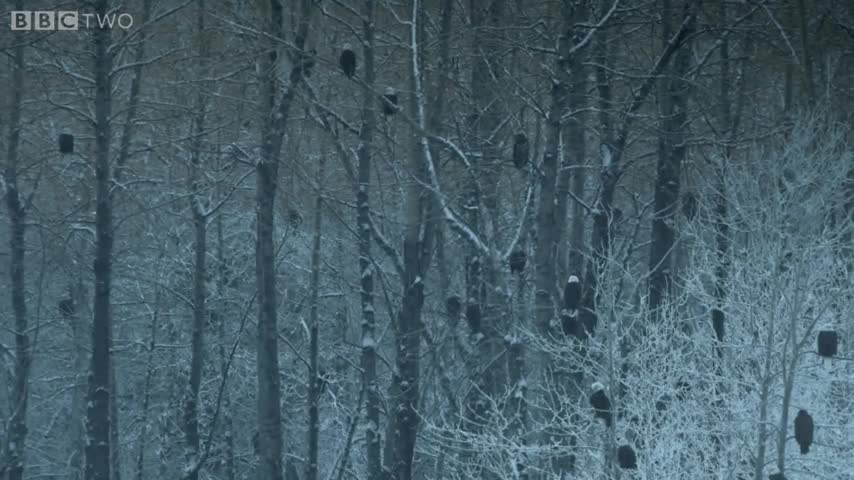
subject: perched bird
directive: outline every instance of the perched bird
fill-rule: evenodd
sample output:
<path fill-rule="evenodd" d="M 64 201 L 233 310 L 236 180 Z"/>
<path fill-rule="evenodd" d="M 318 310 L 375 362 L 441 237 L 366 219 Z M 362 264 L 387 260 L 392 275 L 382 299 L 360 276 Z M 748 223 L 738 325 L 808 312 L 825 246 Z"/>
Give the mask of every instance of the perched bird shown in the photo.
<path fill-rule="evenodd" d="M 800 409 L 794 421 L 795 438 L 800 447 L 801 454 L 807 454 L 813 441 L 814 431 L 814 421 L 807 411 Z"/>
<path fill-rule="evenodd" d="M 339 59 L 339 64 L 343 72 L 348 78 L 352 78 L 354 76 L 356 69 L 356 55 L 349 43 L 345 43 L 342 48 Z"/>
<path fill-rule="evenodd" d="M 629 445 L 621 445 L 617 451 L 617 457 L 619 466 L 624 469 L 637 469 L 637 457 L 635 452 L 633 448 Z"/>
<path fill-rule="evenodd" d="M 564 308 L 571 312 L 578 310 L 581 296 L 581 286 L 578 277 L 574 275 L 570 275 L 567 280 L 564 290 Z"/>
<path fill-rule="evenodd" d="M 59 151 L 64 154 L 73 153 L 74 149 L 74 139 L 73 135 L 67 133 L 63 133 L 59 135 Z"/>
<path fill-rule="evenodd" d="M 817 341 L 818 353 L 821 356 L 830 358 L 836 355 L 838 351 L 838 335 L 836 331 L 830 330 L 823 330 L 818 333 Z"/>
<path fill-rule="evenodd" d="M 602 418 L 605 422 L 607 426 L 611 427 L 612 420 L 611 403 L 605 391 L 605 387 L 599 381 L 592 384 L 591 388 L 593 392 L 590 397 L 590 403 L 594 410 L 594 418 Z"/>
<path fill-rule="evenodd" d="M 75 308 L 74 304 L 73 299 L 69 298 L 65 298 L 59 302 L 58 307 L 59 311 L 64 318 L 69 318 L 74 314 Z"/>
<path fill-rule="evenodd" d="M 391 87 L 387 87 L 383 96 L 383 111 L 384 115 L 388 116 L 392 115 L 396 113 L 398 109 L 398 96 L 395 89 Z"/>
<path fill-rule="evenodd" d="M 526 254 L 524 250 L 514 250 L 509 257 L 509 261 L 511 273 L 516 274 L 520 274 L 523 272 L 527 262 Z"/>
<path fill-rule="evenodd" d="M 784 475 L 784 474 L 778 472 L 769 475 L 769 480 L 786 480 L 786 478 Z"/>
<path fill-rule="evenodd" d="M 683 196 L 682 201 L 682 211 L 685 216 L 689 221 L 695 218 L 698 210 L 698 206 L 696 197 L 693 193 L 689 192 Z"/>
<path fill-rule="evenodd" d="M 512 158 L 514 165 L 517 169 L 522 169 L 529 160 L 530 151 L 529 143 L 526 135 L 522 132 L 515 134 L 514 138 Z"/>
<path fill-rule="evenodd" d="M 723 342 L 724 337 L 725 333 L 725 317 L 724 312 L 717 308 L 712 309 L 712 319 L 713 327 L 716 338 L 718 342 Z"/>
<path fill-rule="evenodd" d="M 461 312 L 462 306 L 460 298 L 455 295 L 451 295 L 446 300 L 446 313 L 449 319 L 454 320 L 454 321 L 458 319 Z"/>

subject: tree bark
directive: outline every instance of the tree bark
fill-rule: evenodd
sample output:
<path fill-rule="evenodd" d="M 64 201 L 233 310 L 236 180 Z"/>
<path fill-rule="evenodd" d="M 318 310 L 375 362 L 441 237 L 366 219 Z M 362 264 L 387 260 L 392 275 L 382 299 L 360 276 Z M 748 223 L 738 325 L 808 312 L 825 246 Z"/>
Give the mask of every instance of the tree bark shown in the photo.
<path fill-rule="evenodd" d="M 392 448 L 388 451 L 392 456 L 385 463 L 388 472 L 394 480 L 412 480 L 415 448 L 419 424 L 418 405 L 420 387 L 419 366 L 421 332 L 423 327 L 421 316 L 424 299 L 424 278 L 431 262 L 431 256 L 435 241 L 434 201 L 424 194 L 422 184 L 430 183 L 426 173 L 426 156 L 430 154 L 427 141 L 413 126 L 410 139 L 410 152 L 406 167 L 415 180 L 407 184 L 404 203 L 404 220 L 402 302 L 395 329 L 396 353 L 392 390 L 396 395 L 392 433 L 393 437 Z M 425 125 L 424 106 L 424 93 L 421 83 L 419 55 L 419 43 L 421 39 L 420 2 L 416 0 L 412 4 L 410 32 L 410 107 L 415 114 L 417 126 L 423 129 Z"/>
<path fill-rule="evenodd" d="M 319 368 L 319 304 L 320 273 L 321 265 L 323 190 L 325 156 L 321 155 L 319 162 L 317 177 L 317 195 L 314 216 L 314 235 L 312 248 L 310 288 L 309 347 L 308 419 L 308 455 L 306 467 L 306 480 L 318 480 L 319 435 L 320 426 L 319 407 L 319 402 L 323 380 Z"/>
<path fill-rule="evenodd" d="M 657 162 L 649 266 L 650 272 L 648 306 L 653 319 L 657 319 L 672 284 L 673 269 L 672 260 L 676 242 L 675 217 L 678 209 L 682 164 L 687 152 L 686 140 L 688 127 L 687 122 L 688 118 L 687 105 L 691 87 L 684 77 L 688 72 L 691 59 L 691 52 L 688 45 L 682 45 L 676 54 L 668 75 L 659 83 L 660 133 L 658 142 L 659 153 Z M 662 21 L 662 32 L 663 44 L 667 44 L 673 34 L 673 30 L 670 18 L 672 9 L 671 0 L 664 0 L 662 10 L 667 17 Z M 689 36 L 694 32 L 693 0 L 685 0 L 685 13 L 683 18 L 688 17 L 691 23 L 685 27 Z"/>
<path fill-rule="evenodd" d="M 283 40 L 283 7 L 279 0 L 269 0 L 269 17 L 266 29 L 268 35 L 263 42 L 267 50 L 260 58 L 260 103 L 264 117 L 261 138 L 260 158 L 256 165 L 256 286 L 258 293 L 257 369 L 258 391 L 257 399 L 258 443 L 259 462 L 257 476 L 269 480 L 283 480 L 282 458 L 283 438 L 280 399 L 280 373 L 279 369 L 274 231 L 275 227 L 275 200 L 278 182 L 279 157 L 287 128 L 288 117 L 295 97 L 295 90 L 304 78 L 303 61 L 294 62 L 286 85 L 280 85 L 277 75 L 280 50 L 279 42 Z M 293 58 L 303 59 L 309 20 L 310 0 L 300 0 L 300 17 L 294 42 Z"/>
<path fill-rule="evenodd" d="M 189 383 L 184 400 L 184 431 L 186 443 L 187 480 L 198 480 L 201 466 L 196 463 L 201 462 L 199 420 L 199 395 L 205 358 L 205 327 L 207 319 L 206 299 L 207 295 L 206 281 L 207 275 L 207 216 L 202 201 L 202 177 L 203 165 L 201 155 L 206 116 L 206 102 L 203 84 L 198 86 L 190 164 L 189 188 L 190 192 L 190 207 L 194 235 L 193 256 L 193 276 L 191 348 Z M 199 74 L 204 77 L 207 73 L 208 43 L 205 39 L 205 0 L 198 0 L 197 25 L 197 34 L 199 38 Z"/>
<path fill-rule="evenodd" d="M 475 232 L 488 232 L 494 229 L 499 199 L 497 192 L 500 154 L 497 140 L 501 135 L 501 110 L 498 98 L 498 79 L 502 68 L 498 42 L 495 31 L 503 23 L 505 0 L 493 0 L 489 3 L 473 1 L 471 5 L 471 26 L 474 31 L 473 44 L 475 55 L 471 81 L 474 102 L 470 125 L 472 154 L 465 195 L 466 222 Z M 492 259 L 486 257 L 469 242 L 466 247 L 466 304 L 477 306 L 481 316 L 479 329 L 472 337 L 476 357 L 470 362 L 473 385 L 466 400 L 466 428 L 474 432 L 481 431 L 481 426 L 488 423 L 493 414 L 490 410 L 491 399 L 507 382 L 497 367 L 501 362 L 493 362 L 503 347 L 498 299 L 489 285 L 495 285 L 498 272 Z"/>
<path fill-rule="evenodd" d="M 93 305 L 94 314 L 92 334 L 92 354 L 90 368 L 87 413 L 87 437 L 85 451 L 86 464 L 85 473 L 86 480 L 110 480 L 111 456 L 114 452 L 111 446 L 111 381 L 110 374 L 112 366 L 112 327 L 111 306 L 113 231 L 112 198 L 110 193 L 111 87 L 112 54 L 108 51 L 111 40 L 110 29 L 96 27 L 93 34 L 95 91 L 95 132 L 96 212 L 95 224 L 96 232 L 95 259 L 94 263 L 95 285 Z M 109 0 L 96 0 L 95 13 L 104 17 L 110 9 Z"/>
<path fill-rule="evenodd" d="M 361 348 L 362 380 L 366 401 L 366 434 L 365 444 L 367 463 L 367 480 L 382 480 L 380 421 L 380 407 L 379 386 L 377 380 L 377 343 L 374 301 L 374 272 L 371 251 L 370 186 L 374 135 L 376 128 L 376 109 L 378 105 L 375 89 L 374 46 L 374 0 L 365 0 L 363 15 L 363 54 L 364 60 L 362 94 L 362 124 L 359 134 L 359 139 L 357 176 L 358 188 L 356 195 L 360 284 L 361 320 L 362 333 Z M 307 480 L 315 480 L 312 476 Z"/>
<path fill-rule="evenodd" d="M 8 424 L 8 439 L 5 445 L 4 460 L 7 480 L 22 480 L 24 476 L 27 433 L 27 413 L 29 393 L 29 380 L 31 361 L 29 330 L 27 314 L 25 264 L 25 236 L 26 230 L 25 211 L 21 201 L 18 179 L 18 167 L 21 121 L 21 109 L 24 92 L 24 74 L 25 62 L 23 42 L 18 42 L 13 52 L 12 95 L 9 124 L 7 159 L 4 175 L 7 208 L 11 225 L 9 245 L 10 249 L 10 269 L 11 299 L 14 315 L 15 352 L 14 383 L 11 410 L 12 414 Z M 16 5 L 17 9 L 22 9 L 22 2 L 18 1 Z"/>

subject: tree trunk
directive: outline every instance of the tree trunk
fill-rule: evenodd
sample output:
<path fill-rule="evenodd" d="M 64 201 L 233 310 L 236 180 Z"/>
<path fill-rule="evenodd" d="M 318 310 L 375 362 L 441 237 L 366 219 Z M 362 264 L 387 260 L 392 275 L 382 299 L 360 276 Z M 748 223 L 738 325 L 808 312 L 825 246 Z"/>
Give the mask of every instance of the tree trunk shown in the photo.
<path fill-rule="evenodd" d="M 69 447 L 71 451 L 68 462 L 68 480 L 79 480 L 84 472 L 82 468 L 85 441 L 86 391 L 87 366 L 90 347 L 89 325 L 87 320 L 90 313 L 86 290 L 81 279 L 78 278 L 70 284 L 69 289 L 74 306 L 74 310 L 69 319 L 72 332 L 72 339 L 74 347 L 74 384 L 70 416 L 70 430 Z"/>
<path fill-rule="evenodd" d="M 143 434 L 140 440 L 136 463 L 136 480 L 145 480 L 145 454 L 146 450 L 149 446 L 147 440 L 150 429 L 149 420 L 149 412 L 152 394 L 151 390 L 155 372 L 154 362 L 158 327 L 160 318 L 160 287 L 155 285 L 155 291 L 154 310 L 152 313 L 148 351 L 146 357 L 146 373 L 142 391 L 143 399 L 141 417 L 141 422 L 143 430 Z"/>
<path fill-rule="evenodd" d="M 648 302 L 652 318 L 657 319 L 672 284 L 673 268 L 672 254 L 675 248 L 675 217 L 678 209 L 682 164 L 687 152 L 686 140 L 688 127 L 687 123 L 688 117 L 687 106 L 690 90 L 688 81 L 684 78 L 690 66 L 691 52 L 689 45 L 682 45 L 676 55 L 669 74 L 659 84 L 659 98 L 661 122 L 661 132 L 659 138 L 659 150 L 655 188 L 649 266 L 650 273 Z M 662 10 L 667 17 L 662 24 L 662 32 L 663 44 L 667 44 L 674 32 L 671 24 L 672 9 L 671 0 L 664 0 Z M 685 16 L 695 17 L 690 12 L 693 0 L 685 0 Z M 693 31 L 694 27 L 692 19 L 690 25 L 686 27 L 689 36 Z"/>
<path fill-rule="evenodd" d="M 112 199 L 110 192 L 111 88 L 112 55 L 108 50 L 111 40 L 110 29 L 96 27 L 93 35 L 94 51 L 95 103 L 95 126 L 96 216 L 95 220 L 96 238 L 94 270 L 95 280 L 92 344 L 87 410 L 87 437 L 85 451 L 86 462 L 85 475 L 86 480 L 110 480 L 112 450 L 111 445 L 111 383 L 112 354 L 110 350 L 112 342 L 111 288 L 113 236 Z M 105 16 L 109 10 L 109 0 L 96 0 L 95 5 L 95 14 Z"/>
<path fill-rule="evenodd" d="M 376 126 L 376 109 L 378 105 L 375 88 L 374 51 L 374 0 L 365 0 L 363 16 L 363 53 L 364 59 L 362 97 L 362 126 L 359 134 L 358 163 L 358 190 L 356 196 L 360 282 L 361 320 L 362 327 L 361 360 L 363 375 L 363 388 L 366 394 L 366 434 L 365 444 L 367 463 L 367 480 L 382 480 L 380 421 L 380 407 L 379 386 L 377 380 L 377 344 L 374 299 L 374 281 L 371 251 L 370 186 L 373 145 Z M 314 480 L 313 476 L 306 480 Z"/>
<path fill-rule="evenodd" d="M 552 82 L 551 103 L 546 121 L 546 142 L 540 181 L 540 193 L 537 216 L 536 281 L 536 309 L 537 327 L 543 335 L 561 334 L 551 329 L 551 324 L 561 303 L 561 294 L 557 289 L 559 273 L 566 274 L 565 244 L 564 239 L 567 221 L 570 178 L 580 178 L 580 170 L 569 167 L 583 165 L 584 151 L 584 131 L 579 118 L 573 118 L 570 128 L 563 121 L 570 109 L 578 110 L 585 94 L 583 90 L 585 83 L 581 57 L 582 51 L 572 52 L 574 46 L 580 44 L 585 32 L 573 27 L 579 22 L 586 20 L 588 9 L 573 0 L 562 0 L 560 7 L 561 20 L 559 25 L 558 52 L 555 68 L 556 75 Z M 573 374 L 568 378 L 561 372 L 549 369 L 559 385 L 567 385 L 566 390 L 559 393 L 575 398 L 582 389 L 580 376 Z M 575 471 L 575 455 L 569 454 L 556 457 L 552 465 L 558 475 L 567 475 Z M 559 429 L 550 434 L 552 440 L 566 449 L 574 445 L 576 437 L 567 436 Z M 556 394 L 549 400 L 558 410 L 565 423 L 569 423 L 564 407 L 565 397 Z M 583 220 L 574 216 L 574 227 L 581 228 Z M 572 273 L 579 273 L 580 263 L 571 265 Z M 572 245 L 575 259 L 581 242 Z M 573 232 L 573 237 L 578 241 L 580 232 Z"/>
<path fill-rule="evenodd" d="M 323 194 L 324 170 L 325 157 L 322 153 L 319 162 L 317 177 L 317 194 L 314 219 L 314 233 L 311 262 L 310 297 L 310 306 L 309 329 L 310 333 L 309 354 L 308 411 L 308 455 L 306 469 L 306 480 L 317 480 L 318 476 L 319 438 L 320 420 L 319 415 L 319 401 L 322 390 L 322 380 L 319 365 L 319 340 L 318 336 L 319 320 L 318 306 L 319 299 L 321 255 Z"/>
<path fill-rule="evenodd" d="M 201 157 L 202 147 L 206 116 L 206 104 L 204 88 L 199 86 L 196 101 L 196 114 L 194 119 L 189 181 L 190 199 L 194 239 L 191 352 L 189 383 L 184 400 L 184 429 L 186 444 L 187 480 L 198 480 L 201 467 L 198 463 L 202 461 L 200 447 L 199 416 L 199 393 L 202 377 L 205 353 L 205 338 L 204 331 L 207 319 L 206 299 L 207 295 L 206 281 L 207 275 L 207 216 L 202 201 L 202 173 L 204 168 Z M 207 73 L 208 43 L 205 39 L 205 7 L 204 0 L 198 0 L 197 33 L 199 37 L 199 73 L 203 78 Z"/>
<path fill-rule="evenodd" d="M 283 62 L 279 42 L 283 40 L 283 6 L 279 0 L 270 0 L 268 34 L 264 41 L 267 51 L 260 56 L 259 64 L 261 72 L 260 103 L 265 120 L 262 128 L 260 158 L 256 165 L 256 286 L 258 293 L 257 370 L 258 392 L 257 398 L 258 444 L 259 463 L 257 477 L 271 480 L 283 480 L 282 462 L 283 437 L 280 398 L 280 372 L 279 368 L 274 231 L 275 227 L 275 199 L 278 181 L 279 158 L 296 89 L 304 77 L 303 62 L 295 62 L 286 85 L 282 86 L 278 80 L 278 62 Z M 308 32 L 310 0 L 300 0 L 300 17 L 294 44 L 293 56 L 300 59 L 305 55 L 304 48 Z"/>
<path fill-rule="evenodd" d="M 29 391 L 29 376 L 31 364 L 31 357 L 28 321 L 27 315 L 25 273 L 25 212 L 22 204 L 18 181 L 18 149 L 20 144 L 21 110 L 23 95 L 23 77 L 25 65 L 23 41 L 14 48 L 13 66 L 12 95 L 8 141 L 7 162 L 4 174 L 7 207 L 11 226 L 10 231 L 10 271 L 11 299 L 14 315 L 15 353 L 14 385 L 11 409 L 12 413 L 8 426 L 8 440 L 5 446 L 4 459 L 8 480 L 22 480 L 24 476 L 27 429 L 26 423 Z M 22 9 L 22 2 L 18 1 L 16 5 L 18 9 Z"/>
<path fill-rule="evenodd" d="M 424 301 L 424 277 L 429 267 L 435 239 L 434 201 L 424 194 L 421 184 L 429 183 L 426 173 L 426 156 L 430 154 L 427 142 L 413 126 L 410 139 L 410 151 L 407 167 L 416 180 L 407 184 L 404 203 L 404 230 L 403 253 L 402 304 L 395 329 L 396 353 L 392 390 L 396 395 L 392 428 L 393 441 L 385 467 L 395 480 L 412 480 L 415 448 L 419 424 L 418 405 L 420 384 L 419 373 L 420 344 L 422 327 L 421 314 Z M 412 5 L 410 32 L 410 107 L 415 114 L 417 126 L 421 128 L 425 127 L 424 104 L 424 91 L 422 87 L 419 58 L 419 43 L 421 39 L 420 2 L 416 0 Z"/>
<path fill-rule="evenodd" d="M 234 430 L 231 409 L 231 400 L 229 386 L 224 384 L 222 405 L 223 445 L 225 458 L 221 462 L 224 471 L 222 475 L 225 480 L 235 480 L 235 469 Z M 227 379 L 229 356 L 226 346 L 231 339 L 226 333 L 226 319 L 228 314 L 222 302 L 212 312 L 218 332 L 219 344 L 217 349 L 220 365 L 220 376 Z M 222 219 L 224 215 L 220 214 L 216 217 L 217 249 L 217 262 L 218 266 L 217 279 L 217 298 L 222 299 L 225 295 L 226 286 L 228 282 L 225 255 L 224 232 Z"/>
<path fill-rule="evenodd" d="M 498 98 L 498 80 L 502 68 L 496 31 L 503 23 L 505 0 L 493 0 L 489 2 L 472 2 L 471 15 L 471 26 L 474 31 L 473 44 L 475 55 L 471 79 L 474 107 L 469 127 L 471 132 L 471 168 L 468 172 L 465 200 L 466 222 L 475 232 L 488 232 L 483 238 L 491 238 L 489 234 L 494 228 L 499 203 L 498 186 L 500 154 L 498 139 L 501 135 L 501 110 Z M 499 301 L 490 285 L 495 285 L 497 264 L 468 242 L 466 249 L 466 281 L 467 305 L 476 306 L 480 312 L 480 326 L 472 337 L 475 356 L 470 363 L 470 375 L 473 385 L 466 400 L 466 428 L 478 433 L 493 415 L 491 411 L 492 399 L 507 382 L 494 360 L 503 348 L 500 321 Z"/>

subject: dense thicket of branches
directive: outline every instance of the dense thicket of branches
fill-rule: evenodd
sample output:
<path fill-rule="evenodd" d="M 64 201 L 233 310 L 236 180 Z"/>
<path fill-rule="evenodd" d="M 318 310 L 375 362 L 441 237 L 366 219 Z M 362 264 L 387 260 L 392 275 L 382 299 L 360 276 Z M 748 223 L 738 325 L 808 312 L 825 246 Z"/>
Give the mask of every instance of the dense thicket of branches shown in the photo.
<path fill-rule="evenodd" d="M 0 238 L 0 478 L 344 480 L 626 478 L 629 446 L 638 459 L 631 478 L 837 478 L 851 472 L 854 312 L 854 4 L 840 0 L 755 0 L 729 3 L 692 0 L 259 0 L 97 1 L 66 8 L 99 15 L 130 14 L 134 23 L 65 31 L 0 29 L 0 154 L 4 211 Z M 800 455 L 792 424 L 799 409 L 809 411 L 817 428 L 809 454 Z M 834 331 L 841 341 L 834 359 L 817 355 L 818 332 Z M 588 399 L 597 381 L 610 401 L 610 411 L 592 409 Z M 39 0 L 13 7 L 50 11 L 58 6 Z"/>

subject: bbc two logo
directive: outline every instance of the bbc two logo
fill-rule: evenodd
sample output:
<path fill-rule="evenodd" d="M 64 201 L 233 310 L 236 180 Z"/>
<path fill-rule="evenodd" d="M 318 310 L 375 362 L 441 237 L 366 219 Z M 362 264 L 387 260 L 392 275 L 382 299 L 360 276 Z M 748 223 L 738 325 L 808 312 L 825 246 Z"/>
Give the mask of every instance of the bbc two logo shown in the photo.
<path fill-rule="evenodd" d="M 76 11 L 11 11 L 10 16 L 10 28 L 14 31 L 27 31 L 31 30 L 42 31 L 71 30 L 77 30 L 81 28 L 101 28 L 112 29 L 117 27 L 126 30 L 131 28 L 133 24 L 133 17 L 127 13 L 101 15 L 90 13 L 82 14 Z"/>

